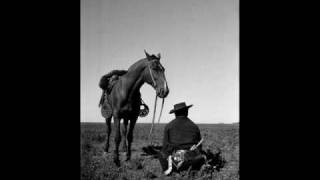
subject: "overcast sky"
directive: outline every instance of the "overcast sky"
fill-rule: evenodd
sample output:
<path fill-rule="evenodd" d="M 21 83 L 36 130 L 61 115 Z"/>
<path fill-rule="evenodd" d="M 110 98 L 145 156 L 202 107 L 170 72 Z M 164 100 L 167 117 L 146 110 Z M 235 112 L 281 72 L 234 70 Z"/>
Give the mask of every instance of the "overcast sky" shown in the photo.
<path fill-rule="evenodd" d="M 151 54 L 161 53 L 161 63 L 166 69 L 166 76 L 170 92 L 166 100 L 161 122 L 166 123 L 175 117 L 169 113 L 175 103 L 184 101 L 188 104 L 194 105 L 189 112 L 189 117 L 196 123 L 231 123 L 239 121 L 239 0 L 81 0 L 81 122 L 104 122 L 98 104 L 102 91 L 98 85 L 101 76 L 114 69 L 127 69 L 138 60 L 145 57 L 144 48 Z M 150 113 L 146 118 L 138 118 L 138 122 L 146 123 L 151 122 L 155 93 L 151 86 L 145 84 L 141 89 L 142 98 L 149 105 Z M 158 100 L 158 113 L 162 104 Z"/>

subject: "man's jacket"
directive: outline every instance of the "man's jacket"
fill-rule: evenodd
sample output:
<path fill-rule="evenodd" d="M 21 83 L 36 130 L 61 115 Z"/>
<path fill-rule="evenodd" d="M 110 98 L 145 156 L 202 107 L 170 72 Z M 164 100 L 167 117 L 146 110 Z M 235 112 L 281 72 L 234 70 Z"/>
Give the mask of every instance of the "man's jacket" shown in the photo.
<path fill-rule="evenodd" d="M 165 126 L 163 144 L 162 152 L 167 156 L 171 154 L 173 151 L 182 149 L 189 150 L 191 146 L 196 144 L 201 140 L 201 136 L 200 131 L 197 125 L 192 122 L 188 117 L 182 116 L 178 116 L 178 117 Z"/>

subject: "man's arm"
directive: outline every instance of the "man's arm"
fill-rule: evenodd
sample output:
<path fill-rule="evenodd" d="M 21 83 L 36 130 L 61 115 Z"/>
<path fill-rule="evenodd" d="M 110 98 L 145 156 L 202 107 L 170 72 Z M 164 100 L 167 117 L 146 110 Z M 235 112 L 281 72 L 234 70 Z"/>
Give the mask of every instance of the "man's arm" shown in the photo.
<path fill-rule="evenodd" d="M 197 139 L 201 139 L 199 141 L 202 139 L 201 134 L 199 129 L 198 136 L 199 138 Z M 202 150 L 202 142 L 198 147 L 198 149 Z"/>
<path fill-rule="evenodd" d="M 196 134 L 196 138 L 199 144 L 200 140 L 201 142 L 202 137 L 200 131 L 200 130 L 201 129 L 197 128 L 198 129 Z M 198 149 L 202 150 L 202 142 L 198 147 Z"/>

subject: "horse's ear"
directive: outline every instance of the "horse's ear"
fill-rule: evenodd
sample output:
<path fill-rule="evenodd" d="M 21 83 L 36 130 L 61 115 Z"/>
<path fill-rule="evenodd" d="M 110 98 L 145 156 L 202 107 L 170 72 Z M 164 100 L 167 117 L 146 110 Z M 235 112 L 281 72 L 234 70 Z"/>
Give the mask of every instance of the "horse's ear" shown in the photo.
<path fill-rule="evenodd" d="M 145 51 L 147 50 L 144 50 L 146 56 L 148 60 L 151 60 L 151 56 Z"/>
<path fill-rule="evenodd" d="M 158 55 L 157 54 L 159 61 L 161 57 L 161 54 L 159 52 Z"/>

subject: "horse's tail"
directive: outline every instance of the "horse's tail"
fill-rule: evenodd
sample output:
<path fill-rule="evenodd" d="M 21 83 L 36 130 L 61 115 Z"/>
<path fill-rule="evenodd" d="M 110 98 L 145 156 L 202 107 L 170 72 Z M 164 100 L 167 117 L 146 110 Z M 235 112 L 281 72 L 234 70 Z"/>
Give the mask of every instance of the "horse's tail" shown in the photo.
<path fill-rule="evenodd" d="M 105 91 L 102 91 L 102 94 L 99 102 L 99 106 L 100 108 L 103 104 L 105 100 Z"/>

